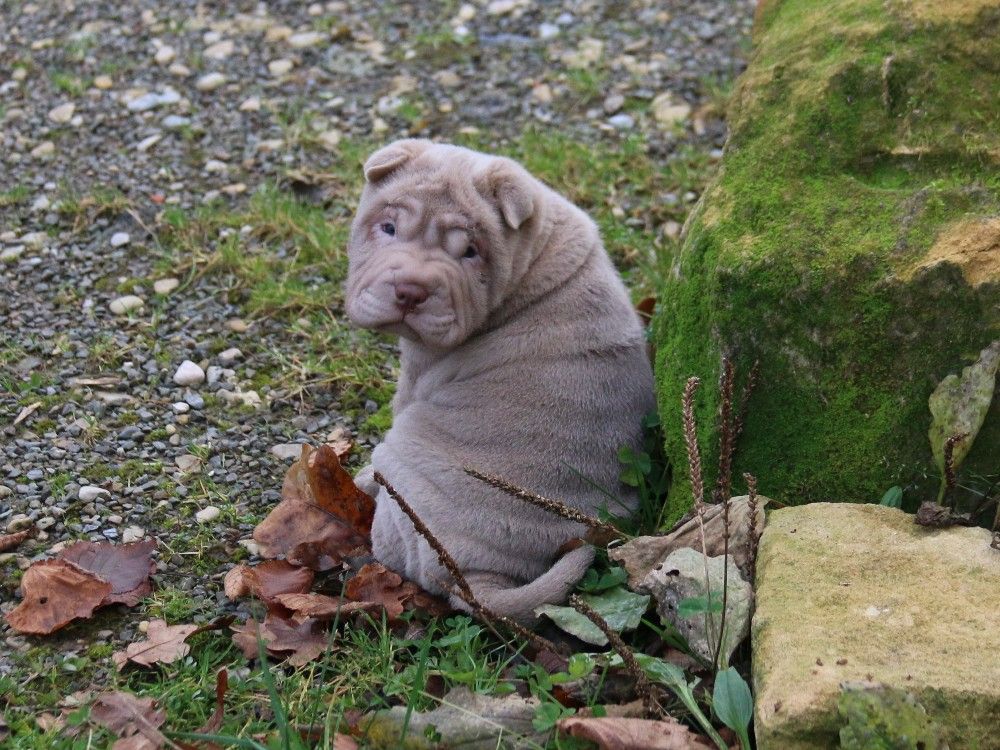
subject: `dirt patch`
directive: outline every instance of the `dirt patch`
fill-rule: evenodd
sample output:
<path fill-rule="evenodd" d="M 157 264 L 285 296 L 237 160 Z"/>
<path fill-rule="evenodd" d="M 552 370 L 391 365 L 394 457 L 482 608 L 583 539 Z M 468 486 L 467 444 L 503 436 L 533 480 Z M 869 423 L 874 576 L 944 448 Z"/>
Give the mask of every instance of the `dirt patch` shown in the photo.
<path fill-rule="evenodd" d="M 940 22 L 944 21 L 965 22 L 972 21 L 984 9 L 997 7 L 997 0 L 905 0 L 900 4 L 905 12 L 918 20 L 928 22 Z"/>
<path fill-rule="evenodd" d="M 951 262 L 960 267 L 967 282 L 974 287 L 989 281 L 1000 281 L 1000 218 L 989 218 L 962 221 L 952 225 L 943 231 L 934 244 L 913 270 L 913 273 L 942 262 Z"/>

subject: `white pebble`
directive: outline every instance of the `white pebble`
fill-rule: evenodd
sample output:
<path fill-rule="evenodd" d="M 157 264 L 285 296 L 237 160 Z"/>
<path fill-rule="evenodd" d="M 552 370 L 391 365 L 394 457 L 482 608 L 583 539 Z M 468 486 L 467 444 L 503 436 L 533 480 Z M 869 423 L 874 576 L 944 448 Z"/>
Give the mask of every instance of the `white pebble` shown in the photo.
<path fill-rule="evenodd" d="M 169 277 L 171 278 L 160 279 L 154 282 L 153 287 L 155 294 L 164 295 L 168 294 L 178 287 L 180 282 L 177 278 Z"/>
<path fill-rule="evenodd" d="M 75 106 L 72 102 L 62 104 L 52 109 L 48 113 L 48 119 L 57 124 L 63 124 L 68 123 L 72 118 L 75 110 Z"/>
<path fill-rule="evenodd" d="M 145 536 L 145 530 L 141 527 L 132 525 L 125 528 L 122 533 L 122 543 L 129 543 L 137 541 L 141 539 Z"/>
<path fill-rule="evenodd" d="M 221 364 L 225 366 L 233 364 L 237 359 L 241 359 L 244 355 L 240 349 L 234 347 L 223 351 L 218 355 L 218 359 Z"/>
<path fill-rule="evenodd" d="M 319 32 L 302 32 L 289 36 L 288 41 L 289 45 L 294 48 L 304 48 L 312 46 L 320 42 L 324 38 Z"/>
<path fill-rule="evenodd" d="M 160 65 L 169 65 L 174 60 L 176 53 L 173 47 L 166 45 L 159 48 L 154 56 L 154 61 Z"/>
<path fill-rule="evenodd" d="M 190 411 L 190 405 L 185 402 L 176 402 L 172 405 L 172 409 L 177 413 L 180 414 L 186 413 Z"/>
<path fill-rule="evenodd" d="M 130 241 L 130 235 L 125 232 L 119 232 L 112 235 L 110 241 L 111 247 L 119 247 L 128 244 Z"/>
<path fill-rule="evenodd" d="M 85 502 L 91 502 L 103 495 L 110 495 L 110 491 L 96 486 L 84 485 L 78 490 L 78 499 Z"/>
<path fill-rule="evenodd" d="M 210 505 L 198 511 L 195 515 L 196 521 L 203 524 L 210 522 L 216 519 L 221 515 L 221 511 L 218 507 Z"/>
<path fill-rule="evenodd" d="M 205 374 L 202 368 L 197 364 L 189 360 L 185 360 L 178 368 L 173 377 L 173 381 L 177 384 L 183 386 L 188 386 L 202 383 L 205 379 Z"/>
<path fill-rule="evenodd" d="M 281 76 L 286 74 L 292 70 L 294 66 L 294 61 L 284 58 L 272 60 L 272 61 L 268 63 L 268 69 L 272 76 Z"/>
<path fill-rule="evenodd" d="M 226 81 L 226 77 L 220 73 L 209 73 L 199 78 L 196 82 L 195 86 L 200 91 L 207 92 L 212 91 L 222 86 Z"/>
<path fill-rule="evenodd" d="M 139 309 L 144 306 L 144 301 L 139 297 L 135 295 L 126 295 L 116 299 L 109 303 L 109 310 L 116 315 L 123 315 L 132 310 Z"/>

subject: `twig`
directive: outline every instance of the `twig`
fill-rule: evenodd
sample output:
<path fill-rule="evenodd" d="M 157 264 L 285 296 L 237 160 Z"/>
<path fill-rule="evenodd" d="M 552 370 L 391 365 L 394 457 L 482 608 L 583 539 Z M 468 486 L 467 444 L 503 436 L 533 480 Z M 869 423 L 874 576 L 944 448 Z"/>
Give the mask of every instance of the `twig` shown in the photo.
<path fill-rule="evenodd" d="M 730 496 L 731 486 L 732 461 L 735 441 L 735 427 L 733 420 L 734 367 L 729 357 L 723 357 L 723 370 L 720 383 L 720 429 L 719 464 L 718 476 L 713 496 L 714 503 L 726 502 Z"/>
<path fill-rule="evenodd" d="M 749 412 L 749 406 L 750 398 L 756 388 L 760 372 L 760 360 L 756 359 L 750 371 L 742 396 L 740 410 L 734 423 L 733 431 L 734 435 L 733 437 L 734 443 L 739 440 L 744 428 L 745 422 Z"/>
<path fill-rule="evenodd" d="M 642 700 L 644 708 L 649 716 L 656 716 L 659 708 L 653 693 L 653 687 L 645 672 L 639 664 L 631 650 L 624 642 L 618 633 L 611 628 L 604 618 L 585 602 L 580 596 L 572 594 L 569 601 L 571 606 L 590 620 L 607 638 L 611 646 L 621 658 L 624 665 L 635 682 L 636 691 Z"/>
<path fill-rule="evenodd" d="M 493 631 L 502 640 L 506 640 L 495 630 L 495 623 L 500 623 L 524 639 L 530 642 L 539 650 L 546 650 L 558 653 L 558 649 L 553 643 L 503 615 L 493 612 L 476 599 L 471 587 L 452 556 L 399 493 L 377 470 L 374 474 L 374 480 L 381 485 L 409 518 L 416 529 L 436 553 L 440 562 L 453 578 L 458 589 L 457 594 Z"/>
<path fill-rule="evenodd" d="M 706 538 L 704 520 L 705 513 L 704 488 L 693 403 L 695 393 L 701 381 L 695 376 L 688 378 L 682 397 L 682 408 L 684 435 L 687 452 L 695 516 L 698 522 L 704 567 L 705 585 L 709 606 L 705 614 L 706 634 L 706 642 L 711 643 L 714 639 L 712 634 L 713 630 L 711 611 L 711 591 Z"/>
<path fill-rule="evenodd" d="M 760 534 L 757 528 L 756 520 L 757 512 L 757 480 L 751 473 L 744 473 L 743 477 L 748 487 L 748 521 L 750 526 L 747 536 L 747 559 L 749 579 L 752 585 L 754 579 L 757 553 L 758 551 Z"/>
<path fill-rule="evenodd" d="M 967 437 L 967 433 L 953 434 L 947 439 L 944 445 L 943 450 L 945 481 L 945 493 L 942 499 L 942 504 L 948 504 L 954 508 L 954 491 L 956 483 L 956 477 L 953 453 L 955 444 Z"/>
<path fill-rule="evenodd" d="M 464 467 L 465 473 L 510 495 L 549 512 L 575 522 L 580 523 L 599 531 L 613 539 L 622 539 L 628 536 L 612 524 L 590 516 L 560 501 L 545 497 L 511 483 L 495 475 L 482 472 L 470 467 Z"/>

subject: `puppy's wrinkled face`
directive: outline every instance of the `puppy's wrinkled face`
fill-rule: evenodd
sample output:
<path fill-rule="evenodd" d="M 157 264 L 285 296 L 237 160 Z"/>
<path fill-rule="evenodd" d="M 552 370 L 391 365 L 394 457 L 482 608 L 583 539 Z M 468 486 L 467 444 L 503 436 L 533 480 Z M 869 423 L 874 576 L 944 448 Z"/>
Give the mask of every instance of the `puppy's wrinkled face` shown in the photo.
<path fill-rule="evenodd" d="M 522 227 L 532 214 L 531 186 L 510 162 L 452 146 L 435 145 L 427 141 L 410 140 L 397 142 L 375 153 L 365 165 L 366 184 L 352 228 L 349 249 L 349 271 L 346 286 L 346 309 L 351 321 L 362 327 L 398 334 L 435 349 L 450 349 L 460 344 L 484 324 L 510 278 L 512 259 L 520 250 Z"/>

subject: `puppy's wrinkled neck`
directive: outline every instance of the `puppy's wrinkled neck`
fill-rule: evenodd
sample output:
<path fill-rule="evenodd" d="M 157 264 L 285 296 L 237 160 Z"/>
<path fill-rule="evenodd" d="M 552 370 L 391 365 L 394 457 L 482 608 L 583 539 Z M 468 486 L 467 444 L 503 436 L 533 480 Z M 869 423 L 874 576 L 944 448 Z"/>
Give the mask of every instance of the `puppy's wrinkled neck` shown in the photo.
<path fill-rule="evenodd" d="M 521 242 L 521 251 L 515 259 L 510 280 L 500 299 L 488 317 L 482 332 L 494 331 L 514 321 L 528 312 L 530 308 L 576 278 L 595 255 L 601 252 L 602 247 L 598 231 L 587 215 L 557 194 L 542 186 L 549 195 L 545 201 L 540 201 L 543 207 L 533 218 L 532 225 L 524 230 L 528 234 Z"/>

